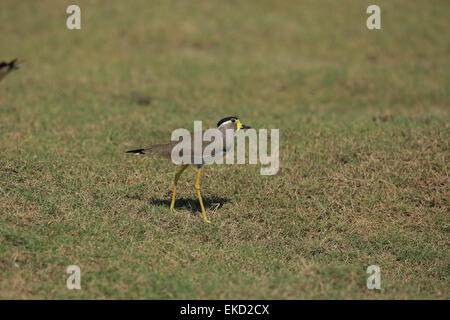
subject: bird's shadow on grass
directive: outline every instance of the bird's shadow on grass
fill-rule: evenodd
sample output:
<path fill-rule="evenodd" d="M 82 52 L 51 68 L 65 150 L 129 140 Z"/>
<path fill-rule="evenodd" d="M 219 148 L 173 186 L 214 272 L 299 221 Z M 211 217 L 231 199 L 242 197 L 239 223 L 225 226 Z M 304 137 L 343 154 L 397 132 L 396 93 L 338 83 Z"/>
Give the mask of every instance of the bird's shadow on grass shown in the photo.
<path fill-rule="evenodd" d="M 192 213 L 196 213 L 201 212 L 201 209 L 198 198 L 177 198 L 174 205 L 174 210 L 187 210 Z M 230 198 L 212 197 L 202 197 L 203 203 L 206 210 L 215 210 L 221 207 L 226 203 L 230 201 Z M 163 206 L 169 208 L 171 203 L 171 198 L 165 199 L 160 199 L 152 198 L 148 200 L 150 205 Z"/>

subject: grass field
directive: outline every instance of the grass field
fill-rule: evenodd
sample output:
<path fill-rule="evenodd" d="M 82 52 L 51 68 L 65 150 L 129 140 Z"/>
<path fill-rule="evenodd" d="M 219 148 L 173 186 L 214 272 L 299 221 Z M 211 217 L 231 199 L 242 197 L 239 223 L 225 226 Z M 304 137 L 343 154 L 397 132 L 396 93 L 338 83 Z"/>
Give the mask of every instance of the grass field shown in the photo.
<path fill-rule="evenodd" d="M 0 81 L 0 298 L 27 299 L 126 299 L 256 299 L 449 299 L 449 243 L 450 39 L 448 35 L 450 3 L 444 0 L 397 1 L 198 1 L 2 0 L 0 15 L 0 60 L 22 59 L 21 68 Z M 201 187 L 211 226 L 203 223 L 194 188 L 195 170 L 190 167 L 180 179 L 176 214 L 169 211 L 173 177 L 178 168 L 164 160 L 126 155 L 123 151 L 169 140 L 173 128 L 193 129 L 193 120 L 201 120 L 212 128 L 219 119 L 234 114 L 254 128 L 280 128 L 280 170 L 276 176 L 260 176 L 260 165 L 211 165 L 203 169 Z M 74 2 L 81 7 L 82 30 L 66 29 L 66 7 Z M 382 30 L 366 29 L 366 8 L 370 3 L 381 6 Z M 80 265 L 82 290 L 67 290 L 68 265 Z M 381 290 L 367 290 L 368 265 L 381 266 Z M 148 96 L 151 103 L 139 101 Z"/>

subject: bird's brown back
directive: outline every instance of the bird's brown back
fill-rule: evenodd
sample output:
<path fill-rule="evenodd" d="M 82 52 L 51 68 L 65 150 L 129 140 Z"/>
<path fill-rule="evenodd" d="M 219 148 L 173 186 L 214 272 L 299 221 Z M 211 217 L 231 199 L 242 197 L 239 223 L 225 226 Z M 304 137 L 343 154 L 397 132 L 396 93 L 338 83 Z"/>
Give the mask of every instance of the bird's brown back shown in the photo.
<path fill-rule="evenodd" d="M 140 149 L 129 151 L 130 153 L 145 154 L 159 156 L 165 158 L 171 158 L 172 149 L 182 140 L 178 141 L 172 141 L 167 143 L 155 144 L 143 149 Z M 196 152 L 194 145 L 194 135 L 191 131 L 191 147 L 186 150 L 182 150 L 187 152 L 191 157 L 196 156 L 200 156 L 201 158 L 202 153 L 198 155 L 194 153 Z M 201 150 L 203 151 L 212 141 L 205 141 L 202 139 L 202 146 Z M 226 144 L 226 137 L 224 137 L 224 148 Z M 180 157 L 184 156 L 183 152 L 180 152 Z M 205 131 L 202 131 L 201 136 L 202 137 Z M 214 150 L 211 155 L 213 156 L 215 155 Z"/>
<path fill-rule="evenodd" d="M 146 154 L 158 156 L 166 158 L 171 158 L 171 153 L 173 148 L 177 143 L 178 145 L 178 141 L 172 141 L 168 143 L 156 144 L 152 145 L 142 150 L 141 153 Z"/>

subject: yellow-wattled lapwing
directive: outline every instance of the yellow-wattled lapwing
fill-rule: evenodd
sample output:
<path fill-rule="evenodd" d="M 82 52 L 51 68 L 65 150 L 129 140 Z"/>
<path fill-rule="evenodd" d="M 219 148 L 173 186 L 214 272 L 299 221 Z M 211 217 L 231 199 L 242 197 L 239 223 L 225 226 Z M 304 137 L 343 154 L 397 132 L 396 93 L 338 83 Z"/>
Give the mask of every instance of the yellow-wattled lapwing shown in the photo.
<path fill-rule="evenodd" d="M 13 70 L 19 69 L 16 63 L 17 59 L 15 59 L 10 62 L 3 62 L 5 61 L 0 62 L 0 81 L 9 73 Z"/>
<path fill-rule="evenodd" d="M 217 124 L 217 130 L 222 134 L 223 148 L 219 153 L 212 152 L 209 159 L 204 158 L 203 151 L 210 142 L 206 142 L 202 140 L 201 150 L 197 150 L 194 146 L 194 132 L 190 132 L 191 138 L 191 142 L 189 150 L 183 150 L 183 154 L 185 151 L 189 156 L 191 161 L 187 164 L 185 163 L 181 163 L 182 167 L 175 175 L 172 199 L 170 207 L 171 212 L 175 212 L 174 206 L 177 187 L 177 183 L 181 175 L 190 164 L 196 165 L 197 169 L 197 177 L 195 185 L 204 220 L 205 222 L 210 223 L 206 215 L 200 191 L 200 179 L 201 169 L 204 163 L 209 163 L 225 156 L 227 152 L 234 146 L 234 136 L 239 130 L 251 128 L 243 124 L 242 124 L 238 118 L 234 116 L 230 116 L 222 119 Z M 137 155 L 148 154 L 170 159 L 172 158 L 172 150 L 180 141 L 172 141 L 168 143 L 157 144 L 152 145 L 146 148 L 127 151 L 127 153 L 131 153 Z M 232 132 L 233 136 L 227 139 L 227 130 Z M 202 138 L 205 131 L 202 131 Z M 200 159 L 200 161 L 195 161 L 196 159 Z"/>

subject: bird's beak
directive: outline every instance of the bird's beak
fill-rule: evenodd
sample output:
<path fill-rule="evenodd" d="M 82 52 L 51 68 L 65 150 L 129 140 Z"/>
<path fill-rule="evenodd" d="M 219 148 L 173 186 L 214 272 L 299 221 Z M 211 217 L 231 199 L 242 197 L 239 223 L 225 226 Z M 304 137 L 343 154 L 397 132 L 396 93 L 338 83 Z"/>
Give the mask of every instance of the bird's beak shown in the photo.
<path fill-rule="evenodd" d="M 242 129 L 250 129 L 251 127 L 247 125 L 242 125 Z"/>

